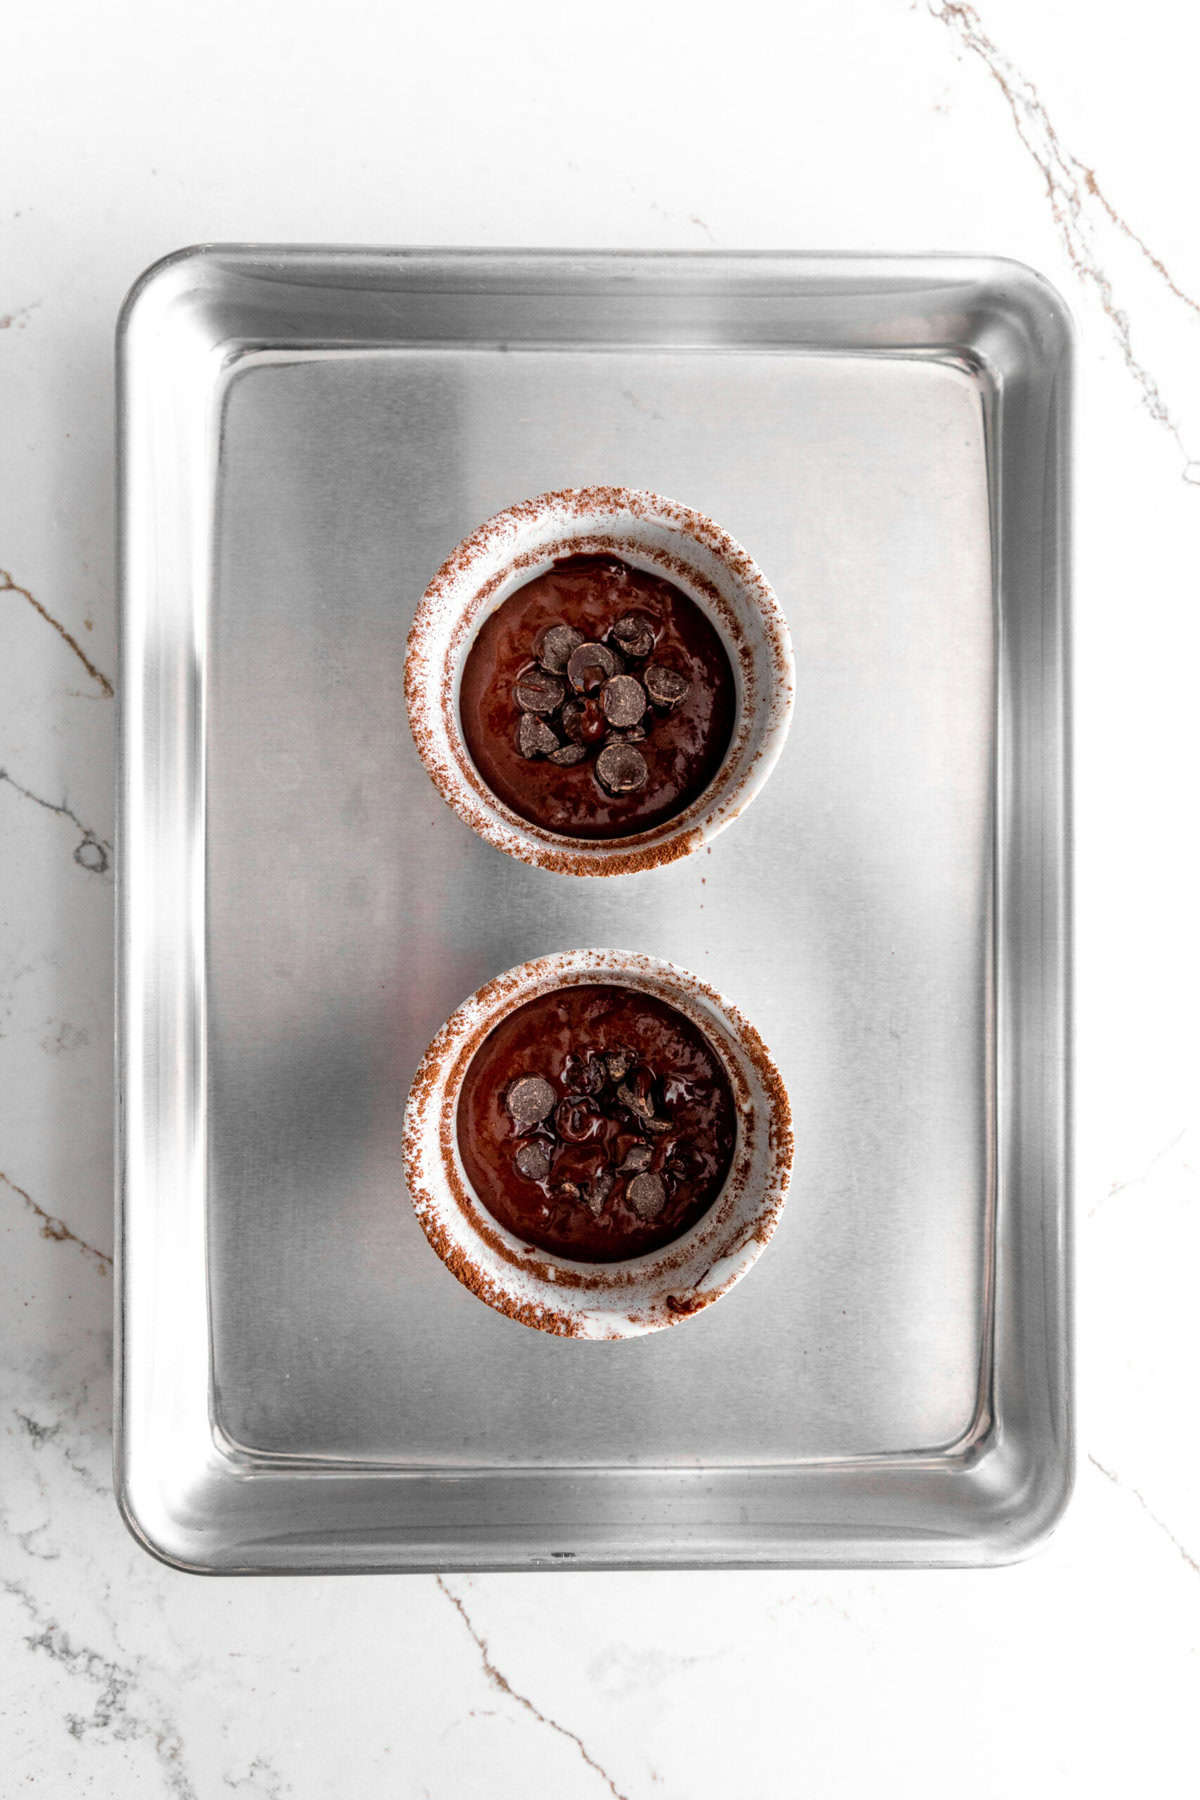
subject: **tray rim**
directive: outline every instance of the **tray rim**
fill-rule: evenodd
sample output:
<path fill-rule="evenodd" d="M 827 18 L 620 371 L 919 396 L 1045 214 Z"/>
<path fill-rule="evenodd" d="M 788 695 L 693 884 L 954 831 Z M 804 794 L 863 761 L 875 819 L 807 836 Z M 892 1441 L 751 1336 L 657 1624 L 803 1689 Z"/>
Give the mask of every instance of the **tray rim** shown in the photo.
<path fill-rule="evenodd" d="M 285 1573 L 559 1568 L 980 1566 L 1015 1560 L 1039 1546 L 1062 1518 L 1074 1476 L 1073 1246 L 1070 1202 L 1072 1155 L 1069 559 L 1073 329 L 1067 308 L 1050 284 L 1024 264 L 997 257 L 777 252 L 439 249 L 208 244 L 171 252 L 138 277 L 122 309 L 117 330 L 117 443 L 121 693 L 118 737 L 117 1018 L 117 1182 L 114 1482 L 121 1513 L 139 1543 L 170 1566 L 195 1572 Z M 145 458 L 133 431 L 141 335 L 174 328 L 194 362 L 196 317 L 179 318 L 182 276 L 227 270 L 286 284 L 304 280 L 316 265 L 327 275 L 354 270 L 387 280 L 405 273 L 444 283 L 453 268 L 479 281 L 520 272 L 529 281 L 566 269 L 584 285 L 653 268 L 665 274 L 790 285 L 796 292 L 882 295 L 974 289 L 1003 294 L 1031 339 L 1048 333 L 1053 370 L 1047 416 L 1048 538 L 1044 556 L 1043 602 L 1058 632 L 1050 698 L 1057 703 L 1057 788 L 1048 805 L 1059 834 L 1046 872 L 1056 913 L 1048 1012 L 1061 1046 L 1049 1152 L 1056 1188 L 1042 1222 L 1048 1236 L 1046 1401 L 1053 1424 L 1053 1454 L 1035 1469 L 1016 1431 L 998 1431 L 995 1387 L 977 1429 L 949 1454 L 818 1460 L 792 1466 L 752 1465 L 757 1477 L 805 1479 L 896 1470 L 970 1480 L 988 1463 L 970 1498 L 981 1519 L 974 1533 L 897 1544 L 894 1554 L 855 1552 L 856 1533 L 792 1538 L 747 1529 L 742 1555 L 695 1534 L 689 1543 L 643 1544 L 644 1554 L 589 1546 L 577 1527 L 578 1551 L 512 1545 L 507 1552 L 458 1554 L 433 1531 L 397 1550 L 324 1560 L 320 1546 L 255 1548 L 247 1531 L 244 1560 L 197 1555 L 193 1527 L 197 1497 L 270 1483 L 269 1459 L 245 1456 L 223 1440 L 212 1415 L 195 1494 L 167 1499 L 150 1491 L 136 1460 L 145 1421 L 136 1341 L 144 1287 L 131 1250 L 131 1217 L 145 1213 L 145 1170 L 131 1146 L 130 1094 L 144 1096 L 145 1021 L 136 1015 L 146 948 L 137 941 L 146 846 L 137 836 L 148 721 L 136 652 L 148 605 L 135 527 L 135 489 Z M 991 491 L 997 619 L 1003 623 L 1002 551 L 1007 475 L 993 435 L 1007 374 L 962 342 L 928 354 L 983 377 Z M 1000 855 L 1007 791 L 1000 767 L 996 798 L 997 1066 L 1004 1053 L 1004 864 Z M 349 1463 L 311 1467 L 289 1460 L 288 1473 L 381 1480 L 438 1479 L 437 1473 Z M 252 345 L 207 344 L 203 380 L 212 381 L 214 352 L 225 374 Z M 853 349 L 826 341 L 819 354 L 920 355 L 917 347 Z M 198 681 L 194 741 L 203 743 L 203 684 Z M 553 1470 L 501 1470 L 504 1478 L 543 1478 Z M 991 1497 L 1011 1514 L 999 1536 Z M 195 1083 L 194 1101 L 203 1124 L 203 1083 Z M 662 1473 L 648 1466 L 629 1475 L 635 1481 Z M 203 1177 L 190 1199 L 203 1209 Z M 191 997 L 202 1015 L 203 982 Z M 480 1468 L 478 1476 L 496 1482 L 496 1469 Z M 998 699 L 998 730 L 1008 717 Z"/>

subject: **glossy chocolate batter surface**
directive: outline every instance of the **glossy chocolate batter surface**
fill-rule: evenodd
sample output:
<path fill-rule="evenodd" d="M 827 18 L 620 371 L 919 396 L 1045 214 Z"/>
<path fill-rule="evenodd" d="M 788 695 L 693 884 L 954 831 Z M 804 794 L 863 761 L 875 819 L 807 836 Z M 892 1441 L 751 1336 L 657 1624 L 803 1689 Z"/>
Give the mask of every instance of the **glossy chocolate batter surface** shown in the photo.
<path fill-rule="evenodd" d="M 736 1111 L 728 1078 L 710 1042 L 685 1016 L 657 998 L 633 989 L 599 984 L 565 987 L 529 1002 L 502 1021 L 480 1047 L 465 1075 L 457 1116 L 458 1143 L 465 1171 L 478 1197 L 497 1220 L 524 1242 L 577 1261 L 608 1262 L 637 1256 L 668 1243 L 689 1229 L 715 1200 L 728 1174 L 736 1136 Z"/>
<path fill-rule="evenodd" d="M 736 697 L 732 669 L 719 635 L 700 608 L 676 586 L 608 555 L 567 557 L 505 599 L 479 630 L 465 663 L 459 701 L 463 733 L 473 761 L 489 788 L 521 817 L 564 836 L 592 839 L 633 835 L 675 816 L 706 789 L 721 764 L 732 735 Z"/>

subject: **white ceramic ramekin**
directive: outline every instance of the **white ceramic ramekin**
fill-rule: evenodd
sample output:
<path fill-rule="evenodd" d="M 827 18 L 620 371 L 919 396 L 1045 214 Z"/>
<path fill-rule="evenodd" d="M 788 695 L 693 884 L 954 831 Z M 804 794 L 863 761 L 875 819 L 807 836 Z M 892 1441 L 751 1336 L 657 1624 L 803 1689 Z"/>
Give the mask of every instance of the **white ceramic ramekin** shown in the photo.
<path fill-rule="evenodd" d="M 577 950 L 530 961 L 492 980 L 463 1003 L 433 1039 L 413 1080 L 404 1121 L 404 1159 L 413 1206 L 431 1245 L 454 1275 L 480 1299 L 523 1324 L 557 1335 L 593 1339 L 622 1339 L 678 1324 L 720 1299 L 751 1267 L 773 1232 L 787 1192 L 793 1149 L 790 1105 L 782 1080 L 757 1031 L 733 1005 L 689 972 L 655 958 L 616 950 Z M 528 1001 L 566 985 L 610 983 L 642 990 L 674 1006 L 705 1034 L 729 1075 L 739 1125 L 729 1177 L 707 1213 L 684 1235 L 656 1251 L 624 1262 L 600 1264 L 571 1261 L 523 1243 L 493 1218 L 467 1180 L 457 1145 L 457 1106 L 463 1078 L 477 1050 L 500 1021 Z"/>
<path fill-rule="evenodd" d="M 461 543 L 438 571 L 419 604 L 408 644 L 404 684 L 415 745 L 440 793 L 465 822 L 499 850 L 550 870 L 581 875 L 621 874 L 663 865 L 700 847 L 738 816 L 766 781 L 785 741 L 793 703 L 794 673 L 789 629 L 774 593 L 746 551 L 704 514 L 646 491 L 609 486 L 548 493 L 499 512 Z M 607 553 L 673 582 L 703 610 L 724 641 L 736 682 L 736 716 L 729 750 L 709 787 L 679 815 L 634 836 L 587 841 L 558 835 L 521 818 L 491 792 L 470 758 L 458 716 L 462 668 L 475 634 L 487 616 L 513 592 L 566 555 Z"/>

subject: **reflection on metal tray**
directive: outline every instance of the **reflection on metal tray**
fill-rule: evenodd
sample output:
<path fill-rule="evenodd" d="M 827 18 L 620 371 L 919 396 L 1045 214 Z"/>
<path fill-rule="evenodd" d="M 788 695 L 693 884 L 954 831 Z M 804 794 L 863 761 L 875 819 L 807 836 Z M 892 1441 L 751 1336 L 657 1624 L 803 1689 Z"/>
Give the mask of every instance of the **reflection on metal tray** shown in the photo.
<path fill-rule="evenodd" d="M 186 1568 L 236 1571 L 598 1566 L 988 1563 L 1019 1554 L 1053 1525 L 1069 1487 L 1071 1461 L 1066 1136 L 1065 610 L 1069 325 L 1054 292 L 1018 265 L 976 260 L 202 249 L 161 263 L 136 289 L 121 325 L 123 613 L 122 1182 L 119 1488 L 129 1523 L 151 1548 Z M 456 1285 L 423 1241 L 402 1185 L 399 1129 L 410 1075 L 436 1026 L 485 977 L 539 953 L 591 945 L 633 947 L 693 968 L 747 1011 L 780 1061 L 798 1124 L 793 1189 L 775 1240 L 740 1288 L 689 1328 L 612 1346 L 556 1340 L 508 1322 Z M 655 489 L 711 514 L 751 551 L 785 605 L 797 655 L 797 708 L 784 756 L 760 798 L 709 850 L 660 872 L 598 882 L 545 874 L 487 848 L 437 798 L 409 739 L 402 694 L 403 649 L 416 598 L 448 550 L 476 523 L 519 497 L 596 481 Z"/>

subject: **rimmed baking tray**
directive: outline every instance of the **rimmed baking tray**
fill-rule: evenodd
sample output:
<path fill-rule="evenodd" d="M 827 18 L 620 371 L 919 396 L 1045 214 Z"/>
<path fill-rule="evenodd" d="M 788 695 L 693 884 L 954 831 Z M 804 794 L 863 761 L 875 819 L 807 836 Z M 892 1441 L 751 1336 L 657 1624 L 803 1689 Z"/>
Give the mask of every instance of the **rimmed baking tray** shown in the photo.
<path fill-rule="evenodd" d="M 1068 1172 L 1066 610 L 1070 328 L 1062 303 L 1040 278 L 1012 262 L 960 259 L 215 248 L 168 257 L 135 287 L 119 327 L 122 604 L 118 1497 L 145 1545 L 182 1568 L 213 1571 L 995 1563 L 1022 1553 L 1057 1521 L 1071 1477 Z M 458 1001 L 490 975 L 536 954 L 590 945 L 633 947 L 691 967 L 745 1009 L 774 1051 L 792 1096 L 798 1144 L 791 1199 L 755 1272 L 717 1307 L 674 1331 L 615 1345 L 560 1341 L 512 1324 L 459 1288 L 426 1246 L 403 1191 L 399 1136 L 407 1084 L 428 1039 Z M 707 852 L 651 874 L 587 881 L 530 869 L 483 845 L 437 797 L 409 741 L 402 696 L 403 647 L 417 597 L 447 551 L 480 520 L 528 494 L 597 482 L 652 488 L 709 513 L 749 548 L 787 610 L 797 656 L 797 712 L 783 758 L 756 804 Z"/>

